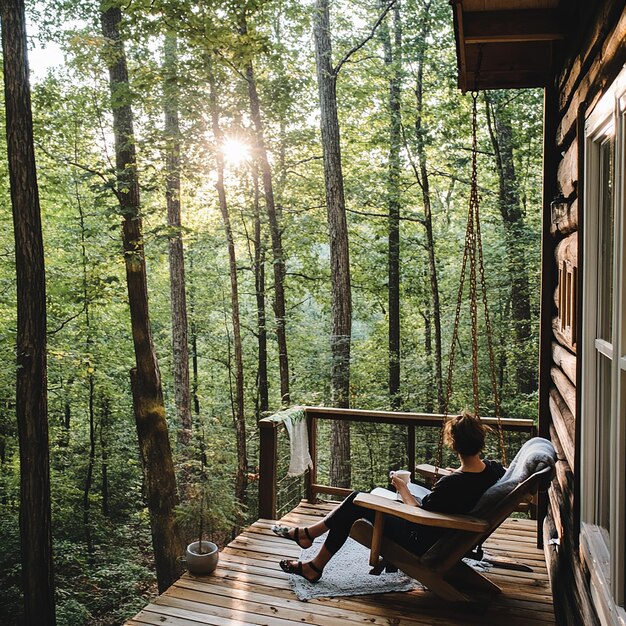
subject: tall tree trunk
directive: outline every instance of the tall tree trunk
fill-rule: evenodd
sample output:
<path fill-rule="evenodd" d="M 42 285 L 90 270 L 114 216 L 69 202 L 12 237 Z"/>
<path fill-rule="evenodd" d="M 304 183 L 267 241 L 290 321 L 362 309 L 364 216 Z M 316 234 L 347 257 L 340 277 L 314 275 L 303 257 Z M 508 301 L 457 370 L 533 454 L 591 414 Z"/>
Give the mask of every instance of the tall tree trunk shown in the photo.
<path fill-rule="evenodd" d="M 423 97 L 424 85 L 424 69 L 427 41 L 431 31 L 430 16 L 431 0 L 424 4 L 420 32 L 418 36 L 417 67 L 415 90 L 416 103 L 415 126 L 418 167 L 417 177 L 421 188 L 424 211 L 424 217 L 423 221 L 426 237 L 432 308 L 431 320 L 433 325 L 434 335 L 434 375 L 437 394 L 438 409 L 441 413 L 444 409 L 444 398 L 442 368 L 442 352 L 441 309 L 440 305 L 433 225 L 432 208 L 425 136 L 423 125 L 424 107 Z"/>
<path fill-rule="evenodd" d="M 65 430 L 69 432 L 71 423 L 71 403 L 67 397 L 64 404 L 64 416 L 63 423 Z M 67 442 L 64 438 L 63 445 L 67 445 Z M 68 381 L 68 386 L 71 385 L 71 381 Z"/>
<path fill-rule="evenodd" d="M 386 21 L 381 24 L 381 36 L 383 43 L 385 64 L 388 74 L 389 140 L 388 174 L 387 182 L 388 226 L 388 341 L 389 375 L 389 392 L 391 408 L 398 410 L 402 403 L 400 392 L 400 235 L 400 218 L 401 200 L 400 179 L 401 171 L 400 152 L 402 144 L 401 92 L 402 80 L 402 32 L 400 14 L 400 4 L 398 0 L 393 7 L 394 43 L 392 44 L 389 28 Z M 385 0 L 379 0 L 380 7 L 386 6 Z"/>
<path fill-rule="evenodd" d="M 272 174 L 267 154 L 264 135 L 264 128 L 253 65 L 250 60 L 246 65 L 245 69 L 250 105 L 251 117 L 254 125 L 256 142 L 255 154 L 260 165 L 267 213 L 269 222 L 272 245 L 274 281 L 274 299 L 273 304 L 276 326 L 276 331 L 279 353 L 279 361 L 281 400 L 281 405 L 288 405 L 290 401 L 289 368 L 286 335 L 286 312 L 284 288 L 285 276 L 285 265 L 281 231 L 278 212 L 275 201 Z M 247 24 L 244 12 L 241 21 L 240 30 L 243 35 L 247 35 Z"/>
<path fill-rule="evenodd" d="M 197 328 L 195 318 L 195 301 L 194 278 L 194 257 L 190 251 L 189 258 L 189 290 L 190 312 L 190 331 L 191 353 L 192 370 L 191 393 L 193 401 L 193 409 L 196 420 L 198 420 L 200 416 L 199 385 L 198 355 L 197 338 Z"/>
<path fill-rule="evenodd" d="M 182 554 L 183 546 L 175 516 L 175 508 L 178 502 L 174 469 L 165 413 L 159 368 L 152 338 L 149 314 L 147 284 L 136 160 L 132 110 L 128 100 L 129 88 L 125 52 L 120 36 L 121 10 L 103 1 L 101 16 L 102 33 L 108 44 L 106 59 L 109 72 L 117 173 L 117 194 L 123 219 L 123 243 L 131 321 L 136 361 L 136 367 L 131 370 L 131 384 L 134 410 L 144 474 L 144 481 L 150 518 L 159 592 L 169 587 L 180 576 L 178 557 Z"/>
<path fill-rule="evenodd" d="M 500 113 L 492 96 L 485 94 L 489 132 L 496 159 L 499 182 L 499 207 L 503 222 L 508 254 L 508 267 L 510 283 L 511 315 L 515 338 L 516 383 L 518 392 L 531 393 L 537 390 L 537 383 L 534 366 L 525 355 L 525 348 L 531 339 L 531 312 L 528 274 L 525 259 L 525 249 L 527 237 L 523 205 L 520 197 L 517 177 L 514 165 L 513 148 L 513 131 L 510 120 L 505 112 Z"/>
<path fill-rule="evenodd" d="M 70 430 L 72 422 L 72 407 L 71 403 L 72 391 L 74 380 L 74 376 L 69 376 L 63 387 L 64 402 L 63 403 L 63 430 L 60 434 L 58 441 L 58 444 L 62 447 L 66 447 L 69 445 L 70 437 Z"/>
<path fill-rule="evenodd" d="M 85 541 L 90 562 L 92 562 L 94 550 L 91 528 L 90 511 L 90 493 L 92 488 L 96 454 L 96 441 L 94 407 L 95 383 L 94 372 L 94 364 L 90 362 L 88 378 L 89 453 L 87 471 L 83 493 L 83 523 L 85 535 Z M 86 355 L 91 355 L 93 343 L 92 336 L 90 303 L 88 290 L 89 280 L 85 218 L 77 179 L 74 182 L 75 196 L 79 214 L 81 252 L 82 286 L 83 305 L 85 314 L 85 331 L 86 337 L 84 350 Z M 74 161 L 78 162 L 76 142 L 74 148 Z"/>
<path fill-rule="evenodd" d="M 33 135 L 24 4 L 22 0 L 2 3 L 1 12 L 6 120 L 7 150 L 15 240 L 17 296 L 17 331 L 16 408 L 20 453 L 20 526 L 24 607 L 24 623 L 28 626 L 46 626 L 55 624 L 55 609 L 52 549 L 47 391 L 46 337 L 46 299 L 44 257 Z"/>
<path fill-rule="evenodd" d="M 90 494 L 93 483 L 93 477 L 95 464 L 96 446 L 95 418 L 94 413 L 94 382 L 93 375 L 89 375 L 88 413 L 89 419 L 89 453 L 87 470 L 83 492 L 83 524 L 85 535 L 85 540 L 90 564 L 93 564 L 93 555 L 94 551 L 93 540 L 91 531 L 90 508 Z"/>
<path fill-rule="evenodd" d="M 190 401 L 188 330 L 185 278 L 184 255 L 181 227 L 180 183 L 180 144 L 178 66 L 178 51 L 177 36 L 175 32 L 169 31 L 165 35 L 164 54 L 164 109 L 166 152 L 166 194 L 169 237 L 169 253 L 173 366 L 174 390 L 178 428 L 178 442 L 184 446 L 191 440 L 192 424 Z"/>
<path fill-rule="evenodd" d="M 432 339 L 432 323 L 429 303 L 427 302 L 424 311 L 420 311 L 424 321 L 424 350 L 425 358 L 429 373 L 434 371 L 432 360 L 433 358 Z M 434 400 L 434 396 L 431 383 L 426 386 L 425 410 L 427 413 L 431 413 L 435 412 Z M 438 406 L 436 410 L 440 410 Z"/>
<path fill-rule="evenodd" d="M 321 117 L 321 128 L 330 247 L 332 302 L 331 350 L 332 355 L 331 374 L 331 399 L 333 406 L 348 407 L 350 398 L 351 298 L 348 235 L 340 147 L 340 137 L 336 96 L 336 70 L 332 65 L 332 52 L 330 30 L 329 0 L 316 0 L 314 12 L 314 32 L 316 65 Z M 333 485 L 349 487 L 351 469 L 350 458 L 350 436 L 349 423 L 332 420 L 330 479 Z"/>
<path fill-rule="evenodd" d="M 109 501 L 108 457 L 108 444 L 109 424 L 110 410 L 108 398 L 103 398 L 100 409 L 101 413 L 100 418 L 100 439 L 101 461 L 101 495 L 102 499 L 101 506 L 102 515 L 107 518 L 110 514 Z"/>
<path fill-rule="evenodd" d="M 265 297 L 265 249 L 262 241 L 259 196 L 259 190 L 258 171 L 255 163 L 252 172 L 253 176 L 254 232 L 254 262 L 255 291 L 257 306 L 258 360 L 258 393 L 257 420 L 269 409 L 269 392 L 267 362 L 267 339 Z"/>
<path fill-rule="evenodd" d="M 223 138 L 219 122 L 219 110 L 216 91 L 215 79 L 212 73 L 212 69 L 209 69 L 210 94 L 209 98 L 213 133 L 216 146 L 215 154 L 217 179 L 216 186 L 218 193 L 219 203 L 224 225 L 229 257 L 229 267 L 231 290 L 231 300 L 235 369 L 235 392 L 233 414 L 236 436 L 237 458 L 237 472 L 235 486 L 235 494 L 237 499 L 243 503 L 245 499 L 247 468 L 246 433 L 245 427 L 243 359 L 240 322 L 237 267 L 233 235 L 229 216 L 224 183 L 224 159 L 221 149 Z"/>
<path fill-rule="evenodd" d="M 401 171 L 400 152 L 402 145 L 401 91 L 402 83 L 402 30 L 400 14 L 400 1 L 397 0 L 393 8 L 393 43 L 387 19 L 381 23 L 380 30 L 388 83 L 389 145 L 387 181 L 388 233 L 388 382 L 390 407 L 395 411 L 402 407 L 402 400 L 400 392 L 401 353 L 400 302 L 400 224 L 401 196 L 400 181 Z M 388 460 L 389 469 L 406 466 L 407 439 L 413 429 L 401 427 L 395 427 L 389 441 Z M 378 0 L 381 8 L 386 6 L 386 0 Z"/>

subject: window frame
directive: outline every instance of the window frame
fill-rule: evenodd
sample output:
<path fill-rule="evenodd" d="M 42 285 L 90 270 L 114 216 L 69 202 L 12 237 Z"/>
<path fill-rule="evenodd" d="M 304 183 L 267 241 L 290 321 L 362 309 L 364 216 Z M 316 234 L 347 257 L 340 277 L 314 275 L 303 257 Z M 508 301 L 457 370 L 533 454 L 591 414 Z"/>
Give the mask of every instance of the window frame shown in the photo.
<path fill-rule="evenodd" d="M 592 599 L 603 624 L 626 624 L 626 471 L 626 186 L 624 180 L 626 176 L 626 68 L 589 115 L 585 124 L 584 150 L 583 281 L 582 298 L 583 314 L 581 355 L 582 361 L 581 404 L 580 492 L 581 500 L 581 553 L 590 571 Z M 610 342 L 598 336 L 598 277 L 600 241 L 601 174 L 600 153 L 602 144 L 613 134 L 613 184 L 612 207 L 613 214 L 612 293 L 612 336 Z M 609 525 L 611 530 L 609 535 L 597 524 L 598 478 L 598 391 L 597 387 L 599 359 L 610 359 L 610 445 Z"/>

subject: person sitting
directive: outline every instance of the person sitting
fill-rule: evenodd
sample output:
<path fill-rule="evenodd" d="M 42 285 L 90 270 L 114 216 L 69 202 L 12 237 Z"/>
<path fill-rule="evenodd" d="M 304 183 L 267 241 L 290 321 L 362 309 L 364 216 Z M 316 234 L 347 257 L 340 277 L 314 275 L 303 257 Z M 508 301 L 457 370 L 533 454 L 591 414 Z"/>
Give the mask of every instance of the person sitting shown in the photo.
<path fill-rule="evenodd" d="M 460 467 L 436 482 L 431 492 L 422 499 L 421 505 L 425 510 L 453 514 L 461 514 L 469 512 L 487 489 L 497 482 L 505 474 L 505 469 L 499 462 L 480 458 L 489 428 L 473 415 L 465 412 L 447 420 L 444 427 L 444 441 L 459 457 Z M 373 523 L 375 511 L 353 504 L 358 491 L 354 491 L 322 520 L 310 526 L 301 528 L 275 525 L 271 529 L 276 535 L 294 541 L 303 549 L 310 547 L 316 537 L 329 533 L 315 557 L 309 561 L 289 560 L 280 560 L 280 566 L 283 571 L 301 576 L 311 582 L 319 582 L 325 566 L 343 545 L 348 537 L 352 526 L 357 519 L 366 519 Z M 418 556 L 422 554 L 441 536 L 442 529 L 416 524 L 400 518 L 387 517 L 383 534 Z M 404 503 L 413 506 L 420 506 L 410 492 L 406 482 L 393 474 L 391 481 Z"/>

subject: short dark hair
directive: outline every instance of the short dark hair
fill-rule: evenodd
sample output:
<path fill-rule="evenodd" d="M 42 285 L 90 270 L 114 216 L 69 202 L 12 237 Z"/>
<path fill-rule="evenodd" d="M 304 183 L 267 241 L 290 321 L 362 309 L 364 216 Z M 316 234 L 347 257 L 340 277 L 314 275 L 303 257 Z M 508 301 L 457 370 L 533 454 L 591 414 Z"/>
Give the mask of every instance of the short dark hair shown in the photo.
<path fill-rule="evenodd" d="M 480 453 L 484 447 L 486 435 L 491 430 L 479 418 L 468 412 L 464 411 L 459 415 L 449 418 L 444 425 L 444 442 L 454 451 L 464 456 L 471 456 Z"/>

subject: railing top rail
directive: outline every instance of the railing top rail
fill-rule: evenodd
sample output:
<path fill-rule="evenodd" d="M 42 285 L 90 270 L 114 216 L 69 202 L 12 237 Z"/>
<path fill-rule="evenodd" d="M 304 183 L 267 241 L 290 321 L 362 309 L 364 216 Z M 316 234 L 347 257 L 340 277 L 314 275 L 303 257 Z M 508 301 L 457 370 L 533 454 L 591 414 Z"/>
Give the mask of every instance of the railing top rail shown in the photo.
<path fill-rule="evenodd" d="M 441 414 L 371 410 L 351 409 L 328 407 L 310 407 L 306 406 L 305 411 L 308 416 L 320 419 L 333 419 L 340 418 L 355 421 L 375 421 L 391 423 L 403 423 L 425 425 L 439 425 L 445 416 Z M 507 418 L 500 418 L 504 429 L 532 429 L 534 423 L 532 419 Z M 480 417 L 488 425 L 497 425 L 497 417 Z"/>
<path fill-rule="evenodd" d="M 287 417 L 298 418 L 302 415 L 318 419 L 341 419 L 359 422 L 373 422 L 408 425 L 437 426 L 441 424 L 444 415 L 440 414 L 354 409 L 316 406 L 295 406 L 259 420 L 259 427 L 274 427 L 283 422 Z M 531 431 L 535 425 L 533 419 L 501 418 L 503 430 L 522 431 Z M 488 425 L 496 426 L 498 422 L 496 417 L 480 417 Z"/>

